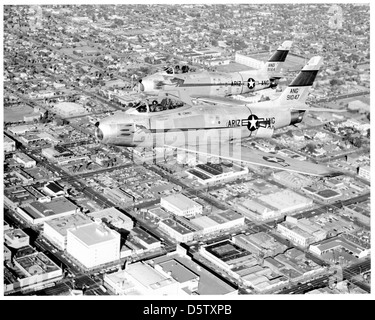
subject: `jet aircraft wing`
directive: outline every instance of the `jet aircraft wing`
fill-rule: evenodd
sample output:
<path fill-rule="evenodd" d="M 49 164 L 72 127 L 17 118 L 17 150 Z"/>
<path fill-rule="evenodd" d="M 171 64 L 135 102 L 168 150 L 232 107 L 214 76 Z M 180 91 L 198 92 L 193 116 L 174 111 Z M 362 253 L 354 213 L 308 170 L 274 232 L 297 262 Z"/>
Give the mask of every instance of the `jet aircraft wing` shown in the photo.
<path fill-rule="evenodd" d="M 207 103 L 225 105 L 232 106 L 236 105 L 237 106 L 245 106 L 243 105 L 249 104 L 245 101 L 237 100 L 232 98 L 215 96 L 215 97 L 210 96 L 194 95 L 190 95 L 191 99 L 192 99 L 198 102 L 203 102 Z"/>
<path fill-rule="evenodd" d="M 199 154 L 205 156 L 214 156 L 231 161 L 238 162 L 271 168 L 278 170 L 282 170 L 292 172 L 309 175 L 323 177 L 331 177 L 341 175 L 343 173 L 327 166 L 281 156 L 281 155 L 274 153 L 269 153 L 254 149 L 252 149 L 239 145 L 229 144 L 221 147 L 215 146 L 197 146 L 177 147 L 165 145 L 165 147 L 187 152 Z"/>

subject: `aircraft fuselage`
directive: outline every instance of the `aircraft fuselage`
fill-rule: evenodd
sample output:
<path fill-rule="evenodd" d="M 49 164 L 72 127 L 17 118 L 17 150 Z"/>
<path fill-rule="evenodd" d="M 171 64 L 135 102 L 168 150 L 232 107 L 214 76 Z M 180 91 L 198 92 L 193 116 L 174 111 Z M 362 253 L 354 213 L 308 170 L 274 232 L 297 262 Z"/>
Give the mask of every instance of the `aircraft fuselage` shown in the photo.
<path fill-rule="evenodd" d="M 277 84 L 275 80 L 270 79 L 267 73 L 256 70 L 251 70 L 249 71 L 233 72 L 229 73 L 219 72 L 211 72 L 195 73 L 181 74 L 175 77 L 173 75 L 165 76 L 157 74 L 143 80 L 143 87 L 145 92 L 156 94 L 161 90 L 167 92 L 176 88 L 183 93 L 193 96 L 224 96 L 244 94 L 270 88 L 274 88 Z"/>
<path fill-rule="evenodd" d="M 231 106 L 233 107 L 203 104 L 191 106 L 186 105 L 178 108 L 159 112 L 138 112 L 134 109 L 130 112 L 118 112 L 113 115 L 102 120 L 97 129 L 96 136 L 104 143 L 122 146 L 138 147 L 162 147 L 166 145 L 180 146 L 187 145 L 202 145 L 208 142 L 215 143 L 223 143 L 240 140 L 251 137 L 270 138 L 275 130 L 301 121 L 303 116 L 303 112 L 298 114 L 285 110 L 276 109 L 272 107 L 272 101 L 265 101 L 256 105 Z"/>

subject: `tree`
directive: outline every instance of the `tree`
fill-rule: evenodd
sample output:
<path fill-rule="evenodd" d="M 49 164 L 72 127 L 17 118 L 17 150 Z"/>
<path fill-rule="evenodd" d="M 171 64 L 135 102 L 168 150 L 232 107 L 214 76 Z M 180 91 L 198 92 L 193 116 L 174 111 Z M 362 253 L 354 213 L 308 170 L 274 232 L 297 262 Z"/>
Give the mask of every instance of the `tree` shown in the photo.
<path fill-rule="evenodd" d="M 316 145 L 312 143 L 308 143 L 305 147 L 306 151 L 307 152 L 312 154 L 313 153 L 316 151 Z"/>

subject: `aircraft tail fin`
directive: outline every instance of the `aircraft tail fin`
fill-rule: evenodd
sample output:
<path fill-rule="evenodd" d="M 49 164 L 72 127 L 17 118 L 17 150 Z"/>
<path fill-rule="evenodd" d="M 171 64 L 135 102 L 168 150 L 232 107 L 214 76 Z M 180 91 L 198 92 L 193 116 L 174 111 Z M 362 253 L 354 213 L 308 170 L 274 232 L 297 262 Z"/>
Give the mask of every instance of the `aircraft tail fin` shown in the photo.
<path fill-rule="evenodd" d="M 284 41 L 278 48 L 265 64 L 265 68 L 267 73 L 269 73 L 270 77 L 276 77 L 281 74 L 280 73 L 282 66 L 285 61 L 288 54 L 293 43 L 293 41 Z"/>
<path fill-rule="evenodd" d="M 290 105 L 291 108 L 295 108 L 299 105 L 305 105 L 306 100 L 309 93 L 309 91 L 313 84 L 318 72 L 320 68 L 323 63 L 323 57 L 319 56 L 315 56 L 309 60 L 309 61 L 302 69 L 293 81 L 289 85 L 281 94 L 277 100 L 275 100 L 275 104 L 280 105 Z"/>

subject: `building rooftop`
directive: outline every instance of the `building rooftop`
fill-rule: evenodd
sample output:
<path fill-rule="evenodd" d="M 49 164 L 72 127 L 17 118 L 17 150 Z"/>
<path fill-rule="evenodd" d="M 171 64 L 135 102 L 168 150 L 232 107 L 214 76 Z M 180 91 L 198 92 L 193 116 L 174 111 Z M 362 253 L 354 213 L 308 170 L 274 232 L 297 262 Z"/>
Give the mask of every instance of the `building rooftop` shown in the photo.
<path fill-rule="evenodd" d="M 328 199 L 338 196 L 342 195 L 341 194 L 331 189 L 326 189 L 316 192 L 316 195 L 323 198 Z"/>
<path fill-rule="evenodd" d="M 336 237 L 338 238 L 333 238 L 322 241 L 321 243 L 317 245 L 320 251 L 332 250 L 338 247 L 343 247 L 347 249 L 355 254 L 360 254 L 364 249 L 363 247 L 357 244 L 357 248 L 353 243 L 351 243 L 342 237 Z"/>
<path fill-rule="evenodd" d="M 205 268 L 200 266 L 190 259 L 186 258 L 175 253 L 174 254 L 161 256 L 153 259 L 155 265 L 160 264 L 167 261 L 171 261 L 175 260 L 188 269 L 200 276 L 199 277 L 198 289 L 197 291 L 199 295 L 221 295 L 230 294 L 236 291 L 236 289 L 219 278 L 214 275 Z"/>
<path fill-rule="evenodd" d="M 21 229 L 9 229 L 4 231 L 4 235 L 6 235 L 9 239 L 14 240 L 24 238 L 29 238 L 29 236 Z"/>
<path fill-rule="evenodd" d="M 143 286 L 153 288 L 151 289 L 156 289 L 159 287 L 167 286 L 174 282 L 173 278 L 168 278 L 150 266 L 146 264 L 140 262 L 136 262 L 136 263 L 128 265 L 127 269 L 124 271 L 126 272 L 142 284 Z"/>
<path fill-rule="evenodd" d="M 215 215 L 217 215 L 223 218 L 228 221 L 232 221 L 237 220 L 242 218 L 244 217 L 240 214 L 235 212 L 236 211 L 229 210 L 225 210 L 227 211 L 219 212 Z"/>
<path fill-rule="evenodd" d="M 3 136 L 4 138 L 3 139 L 4 143 L 15 143 L 15 141 L 11 138 L 4 134 Z"/>
<path fill-rule="evenodd" d="M 165 197 L 163 197 L 162 200 L 167 201 L 173 206 L 177 208 L 182 211 L 188 210 L 189 209 L 193 207 L 201 206 L 194 201 L 182 194 L 175 194 Z"/>
<path fill-rule="evenodd" d="M 160 242 L 159 240 L 147 232 L 143 230 L 138 227 L 136 227 L 132 229 L 131 232 L 133 234 L 140 239 L 146 243 L 150 245 L 154 243 L 156 243 Z"/>
<path fill-rule="evenodd" d="M 99 218 L 103 220 L 105 222 L 107 222 L 111 224 L 116 224 L 119 222 L 128 223 L 133 222 L 133 220 L 119 210 L 114 207 L 110 207 L 102 210 L 89 213 L 88 216 L 95 218 Z"/>
<path fill-rule="evenodd" d="M 64 213 L 75 210 L 79 208 L 66 198 L 62 197 L 53 200 L 50 202 L 42 203 L 35 201 L 26 205 L 23 208 L 29 215 L 35 219 Z"/>
<path fill-rule="evenodd" d="M 93 222 L 94 223 L 74 227 L 68 230 L 69 233 L 71 233 L 88 246 L 96 245 L 97 244 L 108 241 L 111 241 L 118 238 L 120 242 L 120 234 L 117 232 L 107 227 L 103 224 L 100 224 Z"/>
<path fill-rule="evenodd" d="M 59 267 L 50 259 L 43 253 L 42 252 L 38 252 L 29 255 L 14 259 L 22 266 L 22 268 L 27 271 L 23 273 L 25 277 L 28 277 L 37 274 L 41 274 L 54 271 L 59 269 Z"/>
<path fill-rule="evenodd" d="M 50 226 L 59 233 L 65 237 L 67 233 L 67 229 L 77 226 L 85 225 L 91 223 L 93 221 L 86 216 L 82 214 L 76 213 L 78 214 L 74 214 L 67 216 L 56 218 L 45 222 L 45 224 L 47 224 Z"/>
<path fill-rule="evenodd" d="M 168 226 L 176 231 L 181 234 L 185 235 L 193 232 L 193 231 L 183 226 L 183 225 L 176 221 L 172 219 L 168 218 L 160 222 Z"/>
<path fill-rule="evenodd" d="M 159 266 L 161 266 L 164 272 L 168 273 L 169 272 L 172 277 L 176 280 L 181 283 L 198 278 L 199 278 L 199 275 L 188 268 L 175 259 L 171 259 L 171 260 L 159 263 Z"/>
<path fill-rule="evenodd" d="M 190 222 L 202 229 L 203 229 L 215 226 L 219 223 L 215 221 L 214 220 L 207 216 L 202 216 L 194 219 L 191 219 Z"/>
<path fill-rule="evenodd" d="M 56 193 L 61 192 L 65 191 L 64 190 L 61 186 L 54 182 L 49 182 L 44 186 L 49 189 L 53 192 Z"/>
<path fill-rule="evenodd" d="M 260 200 L 265 203 L 271 203 L 273 207 L 277 208 L 279 210 L 285 210 L 294 205 L 301 204 L 309 204 L 313 202 L 311 199 L 305 197 L 298 194 L 297 193 L 287 189 L 284 189 L 286 190 L 276 192 L 274 193 L 265 195 L 258 198 L 258 200 Z"/>

